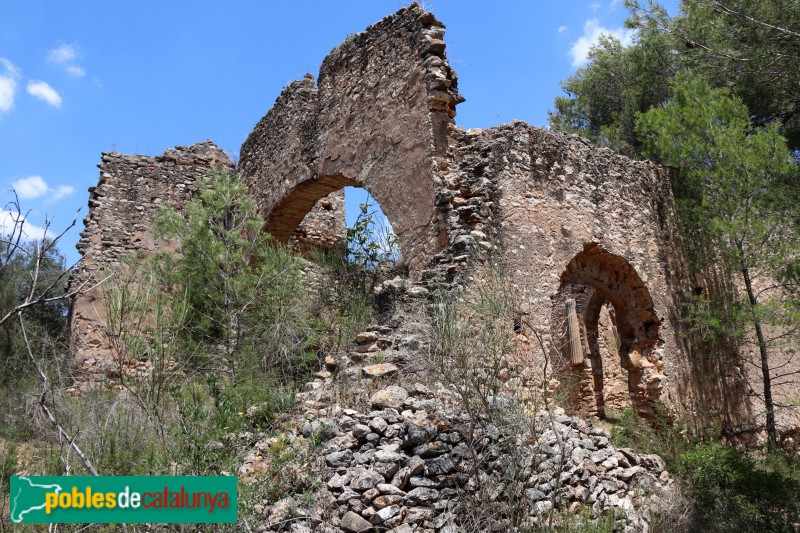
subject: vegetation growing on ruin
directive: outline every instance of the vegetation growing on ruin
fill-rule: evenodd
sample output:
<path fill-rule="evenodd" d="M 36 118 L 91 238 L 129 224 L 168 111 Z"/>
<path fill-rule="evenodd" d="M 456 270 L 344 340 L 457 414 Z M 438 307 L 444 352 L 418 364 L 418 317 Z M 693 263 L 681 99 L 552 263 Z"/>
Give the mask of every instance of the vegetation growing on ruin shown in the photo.
<path fill-rule="evenodd" d="M 776 411 L 785 406 L 776 405 L 772 391 L 775 386 L 791 386 L 800 376 L 791 362 L 800 351 L 800 337 L 797 325 L 800 314 L 800 225 L 800 177 L 796 78 L 800 15 L 797 3 L 729 1 L 682 1 L 679 13 L 670 16 L 656 1 L 627 1 L 631 15 L 626 25 L 637 30 L 637 41 L 627 48 L 611 37 L 603 38 L 590 54 L 590 62 L 561 83 L 567 95 L 557 98 L 550 116 L 551 128 L 576 133 L 633 157 L 650 157 L 678 169 L 673 185 L 677 216 L 674 220 L 691 272 L 693 292 L 686 291 L 687 338 L 691 338 L 696 359 L 714 357 L 726 364 L 755 365 L 760 376 L 759 396 L 765 405 L 764 424 L 771 444 L 777 443 Z M 757 357 L 733 364 L 749 350 L 749 338 L 754 337 Z"/>
<path fill-rule="evenodd" d="M 800 347 L 797 331 L 800 294 L 797 276 L 800 251 L 798 199 L 800 172 L 797 155 L 800 148 L 797 79 L 800 7 L 797 3 L 683 0 L 678 13 L 669 14 L 657 1 L 629 1 L 629 27 L 638 31 L 634 45 L 625 47 L 612 37 L 604 37 L 592 51 L 587 64 L 561 83 L 566 94 L 556 99 L 549 126 L 557 130 L 577 133 L 629 156 L 654 158 L 678 169 L 675 180 L 676 220 L 694 285 L 693 292 L 685 295 L 687 307 L 686 333 L 697 361 L 718 358 L 721 366 L 754 365 L 761 377 L 765 412 L 761 414 L 771 444 L 779 440 L 774 415 L 781 407 L 771 396 L 772 385 L 797 383 L 798 377 L 790 363 Z M 696 527 L 705 530 L 783 530 L 798 517 L 795 505 L 798 474 L 795 452 L 769 452 L 768 458 L 756 461 L 717 444 L 688 445 L 686 438 L 676 438 L 673 422 L 654 426 L 640 423 L 629 412 L 615 432 L 617 443 L 645 449 L 657 449 L 681 478 L 696 510 Z M 758 356 L 741 364 L 741 356 L 754 347 Z"/>
<path fill-rule="evenodd" d="M 161 254 L 132 260 L 106 281 L 104 291 L 109 320 L 108 336 L 116 356 L 112 390 L 69 391 L 73 376 L 63 343 L 63 324 L 50 331 L 46 326 L 63 319 L 63 311 L 21 315 L 25 323 L 41 332 L 30 345 L 33 357 L 50 377 L 45 402 L 97 472 L 106 475 L 194 474 L 234 474 L 257 440 L 267 436 L 257 484 L 242 486 L 242 524 L 254 519 L 260 504 L 290 496 L 311 501 L 319 485 L 312 451 L 320 445 L 325 428 L 321 425 L 304 439 L 293 436 L 286 413 L 293 407 L 295 392 L 319 366 L 319 358 L 349 351 L 353 337 L 373 318 L 372 290 L 380 271 L 347 261 L 341 252 L 319 253 L 317 267 L 297 257 L 267 236 L 249 234 L 246 228 L 259 229 L 262 224 L 236 176 L 221 175 L 207 184 L 182 216 L 165 210 L 159 218 L 160 236 L 171 238 L 182 255 Z M 535 352 L 547 353 L 543 341 L 527 321 L 512 281 L 500 265 L 480 270 L 480 282 L 464 293 L 443 289 L 434 296 L 427 315 L 431 329 L 431 353 L 420 353 L 428 379 L 446 384 L 472 423 L 467 445 L 473 454 L 474 478 L 482 490 L 461 496 L 471 505 L 462 525 L 477 531 L 488 521 L 501 518 L 522 528 L 530 527 L 525 489 L 526 457 L 511 452 L 521 443 L 534 442 L 558 427 L 554 417 L 532 416 L 537 409 L 554 407 L 546 387 L 539 396 L 526 396 L 521 367 L 512 363 L 519 356 L 515 330 L 528 332 Z M 694 530 L 723 531 L 735 527 L 767 531 L 780 530 L 797 518 L 796 496 L 800 482 L 796 463 L 775 452 L 758 461 L 717 444 L 689 441 L 680 422 L 661 416 L 649 423 L 626 411 L 612 431 L 614 444 L 663 455 L 682 486 L 652 511 L 655 531 Z M 2 384 L 7 397 L 30 398 L 16 417 L 5 418 L 0 463 L 3 479 L 22 468 L 48 474 L 78 473 L 85 467 L 36 406 L 41 384 L 29 357 L 27 367 L 19 360 L 21 380 Z M 555 531 L 612 531 L 622 523 L 612 515 L 594 519 L 586 508 L 576 516 L 559 507 L 557 498 L 542 505 L 545 529 Z M 503 485 L 490 484 L 481 466 L 487 453 L 508 455 Z M 32 271 L 31 263 L 21 262 L 14 269 L 19 280 Z M 707 521 L 709 507 L 725 515 L 725 520 Z M 56 273 L 57 250 L 47 252 Z M 0 497 L 0 506 L 8 504 L 6 483 Z M 548 381 L 547 365 L 541 378 Z"/>
<path fill-rule="evenodd" d="M 765 532 L 794 530 L 792 525 L 800 516 L 800 467 L 795 451 L 788 453 L 769 450 L 765 456 L 753 456 L 721 444 L 717 440 L 703 441 L 688 439 L 680 421 L 670 420 L 664 412 L 653 421 L 646 421 L 628 409 L 612 430 L 612 440 L 615 445 L 658 454 L 665 460 L 668 469 L 679 481 L 682 493 L 673 495 L 674 500 L 663 507 L 664 512 L 656 520 L 656 530 L 672 531 L 677 530 L 720 532 L 736 530 Z"/>
<path fill-rule="evenodd" d="M 122 270 L 108 273 L 101 290 L 108 321 L 106 336 L 114 354 L 114 367 L 107 370 L 112 388 L 73 389 L 74 373 L 66 344 L 66 300 L 62 298 L 20 310 L 0 326 L 5 339 L 1 402 L 5 403 L 1 416 L 0 467 L 5 489 L 0 489 L 0 509 L 8 510 L 8 476 L 22 469 L 41 475 L 60 475 L 90 468 L 103 475 L 206 475 L 235 473 L 249 447 L 266 433 L 280 433 L 286 412 L 294 405 L 295 393 L 318 368 L 322 354 L 334 357 L 352 347 L 353 337 L 373 319 L 372 287 L 381 272 L 348 262 L 343 252 L 320 253 L 318 266 L 305 261 L 261 231 L 263 224 L 240 176 L 220 173 L 200 185 L 200 192 L 181 214 L 165 208 L 158 214 L 155 233 L 177 250 L 129 259 Z M 64 296 L 65 268 L 54 243 L 16 243 L 5 235 L 1 268 L 3 316 L 54 284 L 51 293 Z M 257 493 L 272 498 L 313 485 L 313 477 L 298 478 L 295 469 L 304 452 L 295 445 L 275 446 L 267 460 L 272 486 Z M 37 408 L 42 385 L 36 366 L 48 377 L 42 403 L 57 416 L 62 436 Z M 74 455 L 78 448 L 87 460 L 82 466 Z M 243 505 L 253 506 L 245 490 Z M 373 231 L 367 222 L 358 231 Z M 69 434 L 75 449 L 63 439 Z M 20 333 L 23 323 L 28 337 Z"/>
<path fill-rule="evenodd" d="M 264 233 L 265 223 L 240 176 L 222 173 L 200 183 L 194 199 L 180 212 L 164 209 L 157 216 L 155 237 L 167 244 L 161 253 L 128 259 L 123 268 L 104 274 L 101 289 L 111 364 L 101 368 L 101 380 L 88 384 L 78 379 L 66 346 L 67 269 L 57 250 L 58 236 L 31 243 L 22 240 L 21 217 L 0 243 L 0 531 L 7 531 L 8 477 L 12 473 L 118 475 L 241 475 L 240 523 L 226 530 L 253 530 L 280 510 L 282 528 L 296 525 L 297 506 L 311 507 L 328 480 L 319 476 L 322 449 L 336 469 L 385 462 L 386 474 L 372 470 L 373 486 L 356 493 L 339 485 L 338 497 L 370 519 L 379 511 L 367 507 L 380 496 L 385 509 L 401 487 L 430 490 L 458 510 L 458 527 L 465 531 L 614 531 L 630 525 L 617 503 L 652 503 L 649 525 L 656 531 L 793 531 L 800 522 L 800 474 L 796 444 L 789 437 L 780 442 L 770 387 L 794 382 L 798 373 L 774 363 L 773 349 L 795 350 L 800 312 L 800 231 L 796 79 L 798 9 L 773 3 L 683 1 L 681 14 L 671 19 L 656 3 L 628 2 L 640 40 L 628 49 L 609 37 L 600 41 L 587 65 L 563 83 L 568 95 L 557 100 L 550 125 L 633 156 L 650 156 L 677 168 L 675 218 L 692 267 L 685 324 L 696 360 L 715 350 L 733 360 L 753 331 L 763 383 L 768 446 L 753 453 L 725 446 L 720 426 L 699 427 L 717 413 L 693 413 L 692 421 L 656 408 L 653 420 L 642 420 L 631 410 L 595 423 L 571 417 L 555 406 L 569 387 L 560 388 L 551 365 L 560 356 L 503 265 L 488 262 L 479 268 L 468 261 L 478 230 L 457 240 L 468 284 L 454 276 L 458 266 L 426 271 L 426 286 L 384 278 L 395 274 L 397 237 L 375 233 L 379 212 L 367 203 L 339 249 L 316 250 L 310 262 Z M 387 293 L 407 295 L 408 314 L 370 328 L 377 315 L 375 293 L 388 286 Z M 398 398 L 372 399 L 399 369 L 404 370 Z M 652 498 L 668 481 L 659 457 L 612 451 L 612 444 L 662 456 L 676 483 Z M 402 465 L 408 476 L 382 493 L 376 485 L 387 485 Z M 336 440 L 329 417 L 333 406 L 342 407 Z M 391 406 L 394 426 L 372 411 Z M 417 508 L 441 510 L 432 500 Z M 384 457 L 400 459 L 374 460 L 380 443 Z M 581 356 L 575 367 L 591 372 Z"/>

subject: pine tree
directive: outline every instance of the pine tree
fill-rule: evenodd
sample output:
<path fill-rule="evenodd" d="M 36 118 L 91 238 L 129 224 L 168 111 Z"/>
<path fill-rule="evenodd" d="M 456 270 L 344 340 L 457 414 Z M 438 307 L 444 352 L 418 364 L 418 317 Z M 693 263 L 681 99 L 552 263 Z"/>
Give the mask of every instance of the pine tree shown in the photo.
<path fill-rule="evenodd" d="M 776 339 L 769 336 L 766 326 L 775 325 L 781 328 L 780 339 L 790 338 L 797 328 L 798 308 L 798 266 L 800 262 L 800 241 L 796 226 L 799 215 L 797 171 L 777 123 L 753 130 L 747 107 L 727 90 L 710 88 L 707 83 L 691 75 L 680 75 L 673 84 L 673 96 L 665 105 L 640 116 L 637 129 L 645 140 L 645 152 L 680 170 L 687 192 L 679 203 L 680 215 L 702 228 L 710 252 L 722 261 L 719 266 L 724 272 L 738 275 L 743 288 L 742 317 L 753 328 L 759 350 L 768 437 L 773 444 L 776 440 L 775 404 L 772 393 L 774 379 L 791 377 L 771 372 L 770 357 Z"/>

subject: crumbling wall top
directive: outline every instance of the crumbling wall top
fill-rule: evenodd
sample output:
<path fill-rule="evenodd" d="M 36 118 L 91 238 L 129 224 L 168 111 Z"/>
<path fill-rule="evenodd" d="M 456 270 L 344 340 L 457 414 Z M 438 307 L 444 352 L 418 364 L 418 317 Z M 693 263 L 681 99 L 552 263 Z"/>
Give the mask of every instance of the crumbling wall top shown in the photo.
<path fill-rule="evenodd" d="M 91 287 L 107 273 L 118 271 L 125 257 L 135 254 L 146 256 L 160 247 L 150 234 L 159 204 L 181 209 L 190 199 L 197 187 L 197 182 L 216 171 L 233 170 L 233 164 L 227 154 L 209 140 L 189 146 L 179 146 L 158 156 L 126 155 L 113 152 L 103 153 L 99 164 L 100 176 L 97 186 L 90 188 L 89 211 L 83 222 L 85 226 L 77 246 L 83 257 L 80 267 L 70 278 L 71 289 L 81 286 Z M 99 288 L 80 295 L 73 301 L 70 313 L 71 345 L 79 365 L 88 365 L 87 373 L 97 375 L 100 363 L 114 363 L 109 358 L 107 341 L 104 337 L 105 315 Z"/>
<path fill-rule="evenodd" d="M 447 131 L 455 114 L 455 106 L 460 101 L 455 74 L 447 63 L 444 52 L 444 26 L 414 3 L 348 39 L 323 60 L 316 88 L 311 74 L 285 89 L 242 146 L 239 168 L 247 178 L 267 222 L 267 230 L 281 240 L 286 240 L 317 201 L 326 195 L 345 186 L 361 186 L 368 190 L 384 209 L 399 239 L 404 259 L 413 266 L 422 266 L 440 247 L 435 200 L 440 181 L 439 167 L 447 152 Z"/>

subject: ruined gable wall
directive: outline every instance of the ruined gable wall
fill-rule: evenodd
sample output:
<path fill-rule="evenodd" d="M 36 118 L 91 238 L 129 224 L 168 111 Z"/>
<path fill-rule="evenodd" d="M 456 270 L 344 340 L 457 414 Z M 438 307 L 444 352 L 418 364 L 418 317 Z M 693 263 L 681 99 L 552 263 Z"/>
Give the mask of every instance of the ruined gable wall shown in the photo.
<path fill-rule="evenodd" d="M 79 269 L 70 279 L 71 291 L 85 283 L 89 288 L 110 273 L 120 269 L 123 259 L 134 254 L 147 256 L 165 245 L 152 239 L 151 230 L 158 205 L 165 205 L 179 209 L 189 201 L 196 190 L 198 181 L 208 176 L 216 170 L 233 170 L 233 165 L 227 155 L 210 141 L 188 146 L 179 146 L 155 157 L 114 153 L 104 153 L 99 164 L 100 174 L 98 185 L 90 188 L 89 209 L 77 247 L 83 256 Z M 70 314 L 71 345 L 78 367 L 92 375 L 109 371 L 113 366 L 104 332 L 106 322 L 105 313 L 101 299 L 103 286 L 75 297 L 72 303 Z"/>
<path fill-rule="evenodd" d="M 436 174 L 438 158 L 446 154 L 447 130 L 459 98 L 455 89 L 455 76 L 444 58 L 443 26 L 431 15 L 413 4 L 369 27 L 365 32 L 350 37 L 327 56 L 322 65 L 317 86 L 311 76 L 289 85 L 242 146 L 240 168 L 247 178 L 261 209 L 268 221 L 267 229 L 280 240 L 286 240 L 302 218 L 319 198 L 344 186 L 361 186 L 367 189 L 383 208 L 399 238 L 402 254 L 413 270 L 422 267 L 443 244 L 435 198 L 440 184 Z"/>

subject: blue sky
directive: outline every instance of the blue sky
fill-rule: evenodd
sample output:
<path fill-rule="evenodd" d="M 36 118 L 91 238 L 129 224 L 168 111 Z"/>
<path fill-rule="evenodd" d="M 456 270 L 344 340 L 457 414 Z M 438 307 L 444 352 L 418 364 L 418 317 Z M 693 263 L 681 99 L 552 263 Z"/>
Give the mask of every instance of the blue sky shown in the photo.
<path fill-rule="evenodd" d="M 407 4 L 396 0 L 266 2 L 262 0 L 194 1 L 139 0 L 135 2 L 36 0 L 4 0 L 0 9 L 0 208 L 10 200 L 12 186 L 18 191 L 31 235 L 37 236 L 46 216 L 53 218 L 53 227 L 61 230 L 81 207 L 78 225 L 65 238 L 60 248 L 70 261 L 79 257 L 74 248 L 87 209 L 88 187 L 96 184 L 101 151 L 156 155 L 175 145 L 185 145 L 210 139 L 235 156 L 248 133 L 269 108 L 285 85 L 311 71 L 315 76 L 325 55 L 345 38 Z M 488 127 L 518 119 L 543 127 L 555 96 L 562 94 L 558 82 L 572 73 L 600 33 L 613 33 L 626 43 L 633 37 L 622 28 L 627 13 L 620 0 L 566 0 L 559 2 L 433 0 L 422 3 L 446 25 L 447 56 L 459 76 L 459 91 L 468 99 L 458 107 L 457 123 L 464 127 Z"/>

